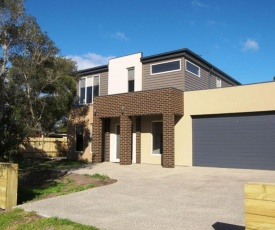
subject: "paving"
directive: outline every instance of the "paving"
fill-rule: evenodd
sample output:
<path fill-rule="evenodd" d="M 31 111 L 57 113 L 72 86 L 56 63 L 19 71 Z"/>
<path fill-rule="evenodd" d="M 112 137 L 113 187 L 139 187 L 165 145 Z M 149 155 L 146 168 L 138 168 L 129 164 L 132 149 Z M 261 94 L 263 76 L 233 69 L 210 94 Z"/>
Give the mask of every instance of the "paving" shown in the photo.
<path fill-rule="evenodd" d="M 101 164 L 93 164 L 87 168 L 74 170 L 71 172 L 85 174 L 102 173 L 118 180 L 117 183 L 80 192 L 21 205 L 25 210 L 30 211 L 32 210 L 44 216 L 54 216 L 62 218 L 67 218 L 83 224 L 96 226 L 101 229 L 113 230 L 122 229 L 144 230 L 181 229 L 195 230 L 199 229 L 208 230 L 206 229 L 225 230 L 227 229 L 238 230 L 244 229 L 244 186 L 245 182 L 275 182 L 275 171 L 230 169 L 195 167 L 176 167 L 172 169 L 163 168 L 158 165 L 136 164 L 126 166 L 122 166 L 116 163 L 103 163 Z"/>

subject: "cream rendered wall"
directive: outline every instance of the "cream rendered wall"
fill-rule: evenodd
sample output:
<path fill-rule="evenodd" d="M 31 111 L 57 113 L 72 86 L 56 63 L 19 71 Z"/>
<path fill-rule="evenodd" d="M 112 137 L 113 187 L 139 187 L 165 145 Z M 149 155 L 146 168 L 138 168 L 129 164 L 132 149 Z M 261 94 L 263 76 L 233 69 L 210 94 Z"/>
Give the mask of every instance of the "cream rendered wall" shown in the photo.
<path fill-rule="evenodd" d="M 184 115 L 175 127 L 176 133 L 175 150 L 175 164 L 177 165 L 192 166 L 192 122 L 191 115 L 202 115 L 234 113 L 252 112 L 275 111 L 275 82 L 267 82 L 269 83 L 264 83 L 232 87 L 207 90 L 184 92 Z"/>
<path fill-rule="evenodd" d="M 151 131 L 152 125 L 152 121 L 162 121 L 162 116 L 160 115 L 156 116 L 142 116 L 141 121 L 141 163 L 157 164 L 161 164 L 161 155 L 153 154 L 152 153 L 152 136 Z"/>
<path fill-rule="evenodd" d="M 134 54 L 121 57 L 115 58 L 109 60 L 109 66 L 108 87 L 108 94 L 115 94 L 124 93 L 128 92 L 128 68 L 134 67 L 135 69 L 135 91 L 141 91 L 142 89 L 142 64 L 140 61 L 140 59 L 142 55 L 141 53 L 138 53 Z"/>

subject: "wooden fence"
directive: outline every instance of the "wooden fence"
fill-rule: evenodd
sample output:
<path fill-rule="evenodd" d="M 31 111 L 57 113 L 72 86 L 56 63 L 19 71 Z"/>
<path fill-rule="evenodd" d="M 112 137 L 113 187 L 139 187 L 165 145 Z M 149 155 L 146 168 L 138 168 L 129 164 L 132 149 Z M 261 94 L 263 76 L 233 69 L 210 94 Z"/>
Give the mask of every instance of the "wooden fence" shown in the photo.
<path fill-rule="evenodd" d="M 275 184 L 259 183 L 245 183 L 245 222 L 246 230 L 260 230 L 275 229 Z"/>
<path fill-rule="evenodd" d="M 36 138 L 30 138 L 24 142 L 20 149 L 20 153 L 21 153 L 25 156 L 29 157 L 36 156 L 60 157 L 65 156 L 67 152 L 68 148 L 67 143 L 67 137 L 60 138 L 44 137 L 38 137 Z"/>

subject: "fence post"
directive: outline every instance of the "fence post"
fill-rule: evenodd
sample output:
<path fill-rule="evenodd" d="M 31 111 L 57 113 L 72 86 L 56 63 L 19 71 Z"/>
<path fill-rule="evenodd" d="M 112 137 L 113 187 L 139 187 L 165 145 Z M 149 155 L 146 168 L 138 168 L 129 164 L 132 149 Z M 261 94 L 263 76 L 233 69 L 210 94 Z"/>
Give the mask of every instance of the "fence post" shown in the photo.
<path fill-rule="evenodd" d="M 13 206 L 17 206 L 17 199 L 18 179 L 18 164 L 6 163 L 0 163 L 0 208 L 2 209 L 11 210 Z"/>

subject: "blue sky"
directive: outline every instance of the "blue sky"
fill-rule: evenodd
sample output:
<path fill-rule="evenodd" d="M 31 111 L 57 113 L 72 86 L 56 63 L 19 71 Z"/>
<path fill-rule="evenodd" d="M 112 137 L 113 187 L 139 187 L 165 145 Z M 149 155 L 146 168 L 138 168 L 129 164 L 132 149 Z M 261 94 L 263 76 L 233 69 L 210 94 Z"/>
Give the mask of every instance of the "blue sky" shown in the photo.
<path fill-rule="evenodd" d="M 61 50 L 61 54 L 72 58 L 77 61 L 79 69 L 89 68 L 100 65 L 107 64 L 109 58 L 143 51 L 143 56 L 151 55 L 183 48 L 188 48 L 239 81 L 244 84 L 259 82 L 271 81 L 275 75 L 275 0 L 168 0 L 72 0 L 27 0 L 26 4 L 27 12 L 36 17 L 43 31 L 45 31 Z"/>

